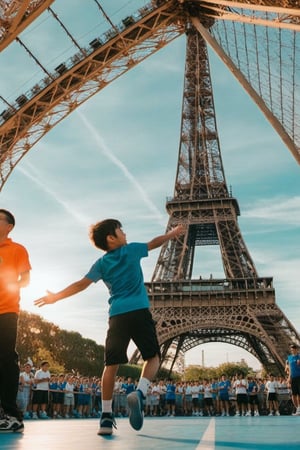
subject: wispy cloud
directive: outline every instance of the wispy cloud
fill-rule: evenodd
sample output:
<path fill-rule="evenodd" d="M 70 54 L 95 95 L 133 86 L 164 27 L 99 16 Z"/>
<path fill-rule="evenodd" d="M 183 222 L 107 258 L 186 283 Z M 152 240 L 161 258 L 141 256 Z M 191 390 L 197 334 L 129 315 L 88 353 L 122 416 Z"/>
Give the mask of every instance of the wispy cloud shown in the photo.
<path fill-rule="evenodd" d="M 77 110 L 77 113 L 82 121 L 86 127 L 90 132 L 101 150 L 106 157 L 111 160 L 114 165 L 119 168 L 121 172 L 130 182 L 139 193 L 143 200 L 145 204 L 160 224 L 165 224 L 165 219 L 159 210 L 156 206 L 151 200 L 143 188 L 137 180 L 125 165 L 125 164 L 116 157 L 112 151 L 106 144 L 104 140 L 100 134 L 92 125 L 86 118 L 82 113 Z"/>
<path fill-rule="evenodd" d="M 84 216 L 80 213 L 72 206 L 67 202 L 61 198 L 61 194 L 60 194 L 49 188 L 49 186 L 43 181 L 41 179 L 38 175 L 34 174 L 35 169 L 30 163 L 26 163 L 30 171 L 26 170 L 23 166 L 17 166 L 16 169 L 29 179 L 51 197 L 69 214 L 81 225 L 86 225 L 86 216 Z"/>
<path fill-rule="evenodd" d="M 270 221 L 283 224 L 296 225 L 300 226 L 300 196 L 296 196 L 289 198 L 279 198 L 265 199 L 260 201 L 256 207 L 247 209 L 243 212 L 243 217 L 253 219 L 262 219 L 265 221 Z"/>

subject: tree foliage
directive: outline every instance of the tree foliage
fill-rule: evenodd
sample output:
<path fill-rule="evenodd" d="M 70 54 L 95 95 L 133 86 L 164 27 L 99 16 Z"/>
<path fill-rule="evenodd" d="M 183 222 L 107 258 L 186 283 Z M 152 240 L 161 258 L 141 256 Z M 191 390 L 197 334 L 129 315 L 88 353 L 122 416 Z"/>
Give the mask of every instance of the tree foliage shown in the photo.
<path fill-rule="evenodd" d="M 142 366 L 136 365 L 127 365 L 129 364 L 123 365 L 123 364 L 119 366 L 119 369 L 117 375 L 119 376 L 130 377 L 135 380 L 138 380 L 140 377 Z"/>
<path fill-rule="evenodd" d="M 38 315 L 22 311 L 19 317 L 19 324 L 17 344 L 17 348 L 20 358 L 21 364 L 26 362 L 27 358 L 31 358 L 36 368 L 38 368 L 42 360 L 47 359 L 50 364 L 50 369 L 52 373 L 65 372 L 74 372 L 83 375 L 101 375 L 104 363 L 104 347 L 89 339 L 83 338 L 80 333 L 61 329 L 56 325 L 46 321 Z"/>
<path fill-rule="evenodd" d="M 191 365 L 185 369 L 185 381 L 200 380 L 206 378 L 208 379 L 215 378 L 219 379 L 224 373 L 228 379 L 232 378 L 239 373 L 243 373 L 245 377 L 250 374 L 252 375 L 254 374 L 253 369 L 249 367 L 246 363 L 242 362 L 240 363 L 223 363 L 216 367 L 205 367 L 195 366 Z"/>

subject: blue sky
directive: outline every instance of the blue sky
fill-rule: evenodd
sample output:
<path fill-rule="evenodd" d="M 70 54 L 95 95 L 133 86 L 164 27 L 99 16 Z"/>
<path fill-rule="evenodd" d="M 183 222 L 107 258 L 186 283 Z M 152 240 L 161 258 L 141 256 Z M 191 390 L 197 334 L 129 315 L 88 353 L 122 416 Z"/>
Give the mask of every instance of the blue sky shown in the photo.
<path fill-rule="evenodd" d="M 22 309 L 39 314 L 63 328 L 77 331 L 103 345 L 107 324 L 107 292 L 101 282 L 75 297 L 41 309 L 33 305 L 34 299 L 43 295 L 46 289 L 57 290 L 83 276 L 100 253 L 88 241 L 89 224 L 108 217 L 119 218 L 127 235 L 128 241 L 147 241 L 164 231 L 168 221 L 165 205 L 166 197 L 173 194 L 179 144 L 185 49 L 184 35 L 115 81 L 89 100 L 59 124 L 31 149 L 12 173 L 0 194 L 0 204 L 15 214 L 17 222 L 12 238 L 24 244 L 29 250 L 33 269 L 31 286 L 22 292 Z M 218 128 L 226 179 L 239 203 L 241 211 L 239 223 L 243 236 L 260 276 L 273 276 L 277 303 L 296 328 L 300 330 L 299 292 L 300 288 L 300 191 L 299 166 L 260 111 L 216 56 L 212 55 L 210 60 Z M 39 74 L 35 74 L 27 59 L 19 57 L 17 47 L 13 44 L 1 54 L 0 95 L 15 98 L 34 83 Z M 259 365 L 249 354 L 238 348 L 222 344 L 208 344 L 188 352 L 186 363 L 201 363 L 203 348 L 207 365 L 217 365 L 221 362 L 239 360 L 242 356 L 253 366 Z M 203 278 L 210 275 L 223 276 L 218 248 L 204 248 L 201 256 L 201 273 Z M 38 23 L 24 34 L 25 42 L 46 42 L 50 37 Z M 143 262 L 145 281 L 150 280 L 159 253 L 156 249 Z M 136 0 L 125 4 L 132 11 L 146 2 Z M 66 58 L 63 53 L 53 57 L 53 67 Z M 53 4 L 53 9 L 67 6 L 58 1 Z M 102 1 L 103 7 L 114 9 L 110 2 Z M 124 18 L 128 11 L 120 8 L 119 15 Z M 83 13 L 88 20 L 89 11 L 87 7 Z M 22 62 L 22 77 L 19 70 L 20 58 Z"/>

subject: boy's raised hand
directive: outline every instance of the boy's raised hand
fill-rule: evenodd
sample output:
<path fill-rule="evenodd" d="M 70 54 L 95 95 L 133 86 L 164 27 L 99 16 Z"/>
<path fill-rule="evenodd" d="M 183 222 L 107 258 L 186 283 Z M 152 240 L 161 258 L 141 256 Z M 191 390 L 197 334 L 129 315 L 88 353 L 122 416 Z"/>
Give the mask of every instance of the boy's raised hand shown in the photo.
<path fill-rule="evenodd" d="M 54 293 L 50 291 L 47 290 L 47 295 L 38 299 L 34 301 L 34 304 L 39 307 L 41 307 L 48 304 L 52 304 L 56 302 L 57 299 L 56 298 Z"/>
<path fill-rule="evenodd" d="M 186 232 L 186 228 L 187 228 L 185 224 L 180 224 L 170 230 L 170 234 L 171 232 L 174 237 L 175 237 L 179 236 L 185 233 Z"/>

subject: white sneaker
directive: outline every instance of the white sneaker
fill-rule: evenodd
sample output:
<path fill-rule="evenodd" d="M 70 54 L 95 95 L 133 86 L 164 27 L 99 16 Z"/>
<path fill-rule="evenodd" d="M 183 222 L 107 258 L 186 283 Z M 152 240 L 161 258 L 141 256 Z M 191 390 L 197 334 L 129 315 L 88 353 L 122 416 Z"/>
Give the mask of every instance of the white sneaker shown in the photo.
<path fill-rule="evenodd" d="M 251 411 L 249 411 L 244 415 L 247 416 L 249 416 L 247 417 L 251 416 Z"/>
<path fill-rule="evenodd" d="M 258 411 L 255 411 L 254 414 L 254 416 L 259 416 L 260 415 Z"/>
<path fill-rule="evenodd" d="M 24 431 L 24 425 L 22 421 L 17 419 L 17 418 L 10 416 L 4 416 L 4 418 L 0 420 L 0 433 L 16 432 L 21 433 Z"/>
<path fill-rule="evenodd" d="M 33 412 L 32 417 L 32 419 L 38 419 L 38 417 L 36 412 Z"/>
<path fill-rule="evenodd" d="M 280 415 L 279 411 L 276 411 L 275 414 L 276 416 L 280 416 Z"/>

